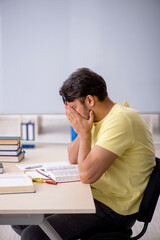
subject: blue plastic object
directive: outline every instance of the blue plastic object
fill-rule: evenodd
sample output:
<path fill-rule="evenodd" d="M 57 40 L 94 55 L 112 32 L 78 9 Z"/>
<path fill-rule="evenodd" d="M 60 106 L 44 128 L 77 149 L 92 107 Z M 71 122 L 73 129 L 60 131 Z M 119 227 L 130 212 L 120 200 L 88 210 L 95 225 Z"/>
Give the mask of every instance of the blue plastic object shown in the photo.
<path fill-rule="evenodd" d="M 73 141 L 77 136 L 77 134 L 74 130 L 72 126 L 71 127 L 71 141 Z"/>

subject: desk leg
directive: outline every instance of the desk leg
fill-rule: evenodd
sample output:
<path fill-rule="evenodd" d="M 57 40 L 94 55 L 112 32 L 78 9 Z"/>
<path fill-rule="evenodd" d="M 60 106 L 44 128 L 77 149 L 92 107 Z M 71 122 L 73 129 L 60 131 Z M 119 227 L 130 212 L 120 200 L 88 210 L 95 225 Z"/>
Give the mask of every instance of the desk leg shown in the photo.
<path fill-rule="evenodd" d="M 50 224 L 45 218 L 42 223 L 39 224 L 39 225 L 41 228 L 51 240 L 62 240 L 62 239 Z"/>

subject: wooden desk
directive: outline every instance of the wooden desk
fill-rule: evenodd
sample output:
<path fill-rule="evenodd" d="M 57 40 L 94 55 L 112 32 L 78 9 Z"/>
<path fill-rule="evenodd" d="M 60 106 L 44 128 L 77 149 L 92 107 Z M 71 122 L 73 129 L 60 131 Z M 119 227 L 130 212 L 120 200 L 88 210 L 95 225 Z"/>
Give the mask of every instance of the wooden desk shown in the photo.
<path fill-rule="evenodd" d="M 80 182 L 74 182 L 70 183 L 60 183 L 56 185 L 52 185 L 43 183 L 35 183 L 36 193 L 16 194 L 10 194 L 0 195 L 0 224 L 39 224 L 42 228 L 44 227 L 43 214 L 48 213 L 95 213 L 95 208 L 90 187 L 88 184 L 84 184 Z M 26 149 L 26 158 L 19 163 L 35 163 L 40 162 L 59 161 L 63 161 L 67 160 L 67 146 L 63 145 L 53 145 L 51 146 L 39 146 L 34 149 Z M 15 163 L 4 163 L 4 172 L 20 172 Z M 59 238 L 51 237 L 49 238 L 54 239 L 61 239 Z"/>

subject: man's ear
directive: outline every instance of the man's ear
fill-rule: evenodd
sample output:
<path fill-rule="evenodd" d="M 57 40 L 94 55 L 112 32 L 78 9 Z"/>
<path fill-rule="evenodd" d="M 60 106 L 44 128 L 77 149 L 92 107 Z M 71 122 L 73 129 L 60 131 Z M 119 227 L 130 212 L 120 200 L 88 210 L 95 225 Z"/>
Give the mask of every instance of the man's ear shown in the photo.
<path fill-rule="evenodd" d="M 93 107 L 95 105 L 95 101 L 94 96 L 90 95 L 87 95 L 85 101 L 86 99 L 86 103 L 88 107 Z"/>

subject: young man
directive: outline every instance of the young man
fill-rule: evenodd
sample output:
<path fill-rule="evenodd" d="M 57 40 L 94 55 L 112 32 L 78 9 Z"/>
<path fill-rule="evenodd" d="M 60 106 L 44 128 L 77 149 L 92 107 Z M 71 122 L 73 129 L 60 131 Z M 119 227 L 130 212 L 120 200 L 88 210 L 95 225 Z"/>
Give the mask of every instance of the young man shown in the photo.
<path fill-rule="evenodd" d="M 67 118 L 77 134 L 77 138 L 68 146 L 68 157 L 71 164 L 78 163 L 80 177 L 82 182 L 91 184 L 92 191 L 96 207 L 96 214 L 80 214 L 54 215 L 47 217 L 48 220 L 61 237 L 66 240 L 70 239 L 74 239 L 90 230 L 104 228 L 109 231 L 123 228 L 128 229 L 134 224 L 136 211 L 138 212 L 142 197 L 155 163 L 155 155 L 152 137 L 145 123 L 138 112 L 126 106 L 114 102 L 108 97 L 106 84 L 102 77 L 89 69 L 85 68 L 81 68 L 69 76 L 69 77 L 64 83 L 60 90 L 60 95 L 62 96 L 65 106 Z M 22 233 L 21 237 L 25 240 L 34 239 L 48 239 L 38 226 L 30 226 L 22 230 L 16 230 L 17 232 Z"/>

